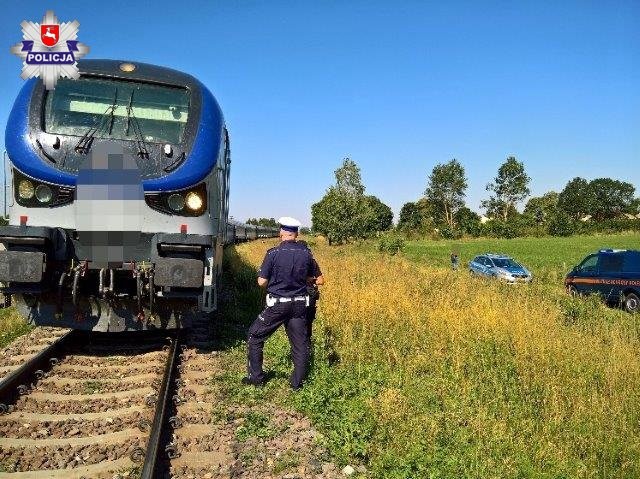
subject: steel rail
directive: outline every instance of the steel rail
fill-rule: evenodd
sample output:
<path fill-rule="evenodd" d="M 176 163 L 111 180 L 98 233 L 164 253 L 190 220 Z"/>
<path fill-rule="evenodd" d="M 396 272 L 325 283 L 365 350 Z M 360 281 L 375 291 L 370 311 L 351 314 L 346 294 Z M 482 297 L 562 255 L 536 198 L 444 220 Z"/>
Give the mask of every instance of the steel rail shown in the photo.
<path fill-rule="evenodd" d="M 165 367 L 165 371 L 159 393 L 157 398 L 154 417 L 150 433 L 145 452 L 145 457 L 140 479 L 154 479 L 161 476 L 161 461 L 159 461 L 160 447 L 161 442 L 167 431 L 167 426 L 169 423 L 169 410 L 171 406 L 172 390 L 175 386 L 175 379 L 181 346 L 181 331 L 178 330 L 169 348 L 169 352 Z"/>
<path fill-rule="evenodd" d="M 17 397 L 27 392 L 32 382 L 42 377 L 56 362 L 51 360 L 61 357 L 70 346 L 76 342 L 81 335 L 81 331 L 72 330 L 66 333 L 15 370 L 9 373 L 0 383 L 0 413 L 6 412 L 9 404 L 13 403 Z"/>

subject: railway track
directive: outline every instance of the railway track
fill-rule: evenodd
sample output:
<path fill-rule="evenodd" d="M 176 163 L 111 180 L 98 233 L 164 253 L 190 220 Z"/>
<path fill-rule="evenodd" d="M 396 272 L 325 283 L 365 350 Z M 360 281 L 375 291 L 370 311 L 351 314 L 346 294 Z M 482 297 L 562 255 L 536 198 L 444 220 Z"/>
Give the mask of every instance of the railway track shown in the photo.
<path fill-rule="evenodd" d="M 143 335 L 98 335 L 76 331 L 69 331 L 48 341 L 40 351 L 5 358 L 9 364 L 0 365 L 0 373 L 5 375 L 0 383 L 0 478 L 105 478 L 124 477 L 159 478 L 167 475 L 169 460 L 177 455 L 171 441 L 171 429 L 179 424 L 173 414 L 175 406 L 176 377 L 184 343 L 182 332 L 174 332 L 170 337 Z"/>
<path fill-rule="evenodd" d="M 316 434 L 305 417 L 266 403 L 245 405 L 235 402 L 228 391 L 228 375 L 239 368 L 219 340 L 212 340 L 209 321 L 205 318 L 180 336 L 157 335 L 96 334 L 39 328 L 20 338 L 0 353 L 0 428 L 0 479 L 61 478 L 131 479 L 135 478 L 210 479 L 241 479 L 290 477 L 335 479 L 343 476 L 315 440 Z"/>

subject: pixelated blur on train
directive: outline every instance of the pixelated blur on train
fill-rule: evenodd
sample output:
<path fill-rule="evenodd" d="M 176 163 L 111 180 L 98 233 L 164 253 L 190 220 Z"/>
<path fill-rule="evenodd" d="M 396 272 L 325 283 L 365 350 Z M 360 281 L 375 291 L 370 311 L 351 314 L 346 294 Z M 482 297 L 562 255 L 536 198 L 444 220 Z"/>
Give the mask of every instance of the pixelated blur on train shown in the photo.
<path fill-rule="evenodd" d="M 7 162 L 4 167 L 11 185 L 8 197 L 9 225 L 0 228 L 0 240 L 5 249 L 0 252 L 0 283 L 3 293 L 11 295 L 19 311 L 34 324 L 106 331 L 188 327 L 195 315 L 215 312 L 221 271 L 223 246 L 228 243 L 277 235 L 277 229 L 229 222 L 230 141 L 221 110 L 211 92 L 194 77 L 171 69 L 146 64 L 108 60 L 79 61 L 81 76 L 78 80 L 61 79 L 51 92 L 35 79 L 27 81 L 14 102 L 6 129 Z"/>

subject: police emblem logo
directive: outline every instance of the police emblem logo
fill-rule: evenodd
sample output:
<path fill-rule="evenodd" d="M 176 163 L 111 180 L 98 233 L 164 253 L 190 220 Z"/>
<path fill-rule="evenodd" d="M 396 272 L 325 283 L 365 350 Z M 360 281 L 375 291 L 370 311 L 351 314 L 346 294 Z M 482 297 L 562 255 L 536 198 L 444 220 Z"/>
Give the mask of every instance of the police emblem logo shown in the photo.
<path fill-rule="evenodd" d="M 21 24 L 23 40 L 11 47 L 11 52 L 23 60 L 23 66 L 21 76 L 24 79 L 39 77 L 44 83 L 47 90 L 53 90 L 59 78 L 78 79 L 80 75 L 77 65 L 77 60 L 89 53 L 89 47 L 77 41 L 79 22 L 75 20 L 70 22 L 59 23 L 53 11 L 46 11 L 41 24 L 24 20 Z"/>
<path fill-rule="evenodd" d="M 42 43 L 48 47 L 52 47 L 58 43 L 59 35 L 59 25 L 55 24 L 56 25 L 40 25 Z"/>

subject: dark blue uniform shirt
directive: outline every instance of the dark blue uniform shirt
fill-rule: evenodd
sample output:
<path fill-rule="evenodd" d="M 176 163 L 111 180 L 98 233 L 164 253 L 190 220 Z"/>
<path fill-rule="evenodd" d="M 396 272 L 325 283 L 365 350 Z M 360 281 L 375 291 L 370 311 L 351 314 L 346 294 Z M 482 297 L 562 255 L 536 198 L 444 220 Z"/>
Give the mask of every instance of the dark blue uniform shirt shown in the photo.
<path fill-rule="evenodd" d="M 271 295 L 282 297 L 302 296 L 307 294 L 307 278 L 311 276 L 317 276 L 319 269 L 312 256 L 311 252 L 306 245 L 292 240 L 281 242 L 278 246 L 268 250 L 259 272 L 259 276 L 268 280 L 267 291 Z"/>

